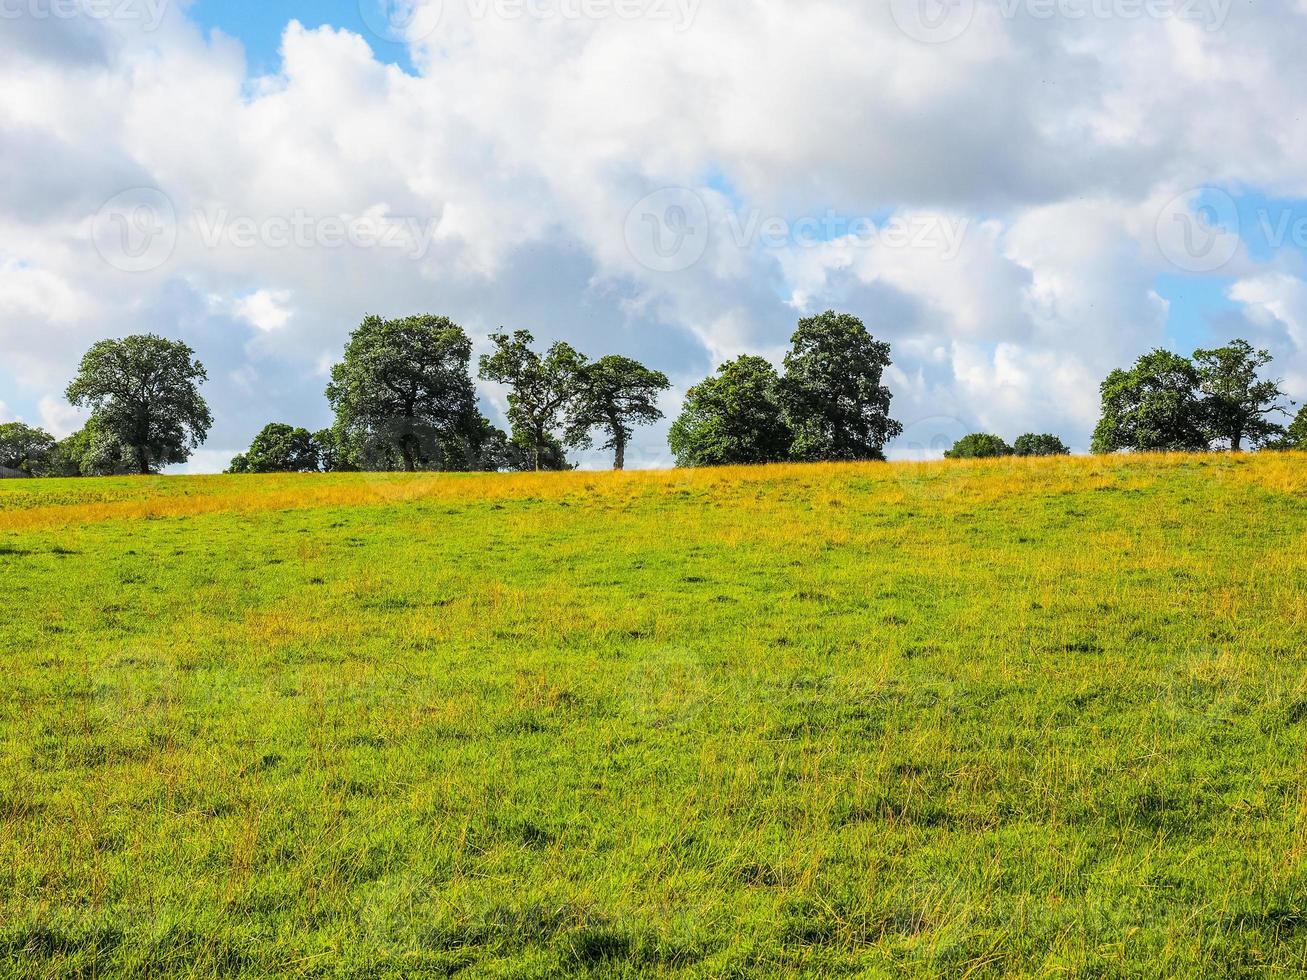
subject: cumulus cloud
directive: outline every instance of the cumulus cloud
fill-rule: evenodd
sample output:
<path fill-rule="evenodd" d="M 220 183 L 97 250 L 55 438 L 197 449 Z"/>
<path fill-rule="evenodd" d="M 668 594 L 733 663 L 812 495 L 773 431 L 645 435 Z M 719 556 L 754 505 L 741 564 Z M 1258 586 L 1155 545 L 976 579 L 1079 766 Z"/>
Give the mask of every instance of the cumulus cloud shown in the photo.
<path fill-rule="evenodd" d="M 140 21 L 7 19 L 0 26 L 0 370 L 15 381 L 10 406 L 57 400 L 87 343 L 144 329 L 186 339 L 206 363 L 217 424 L 200 466 L 213 469 L 271 418 L 317 427 L 328 422 L 322 376 L 365 314 L 445 313 L 467 326 L 479 350 L 497 327 L 530 328 L 543 343 L 564 338 L 593 353 L 627 352 L 669 372 L 679 393 L 727 357 L 754 350 L 779 361 L 796 316 L 833 306 L 854 310 L 895 347 L 895 409 L 909 426 L 898 455 L 930 454 L 952 428 L 1050 429 L 1083 448 L 1094 420 L 1096 383 L 1108 369 L 1165 340 L 1170 312 L 1156 285 L 1161 275 L 1234 277 L 1230 294 L 1249 322 L 1278 337 L 1285 356 L 1303 357 L 1302 280 L 1260 267 L 1211 207 L 1205 186 L 1289 197 L 1307 195 L 1307 130 L 1292 124 L 1307 98 L 1307 15 L 1299 2 L 1209 7 L 1219 22 L 1172 16 L 1042 16 L 1045 5 L 977 2 L 973 19 L 944 43 L 925 43 L 894 19 L 894 5 L 762 0 L 645 5 L 645 18 L 542 16 L 491 0 L 444 0 L 441 17 L 414 16 L 408 41 L 415 74 L 378 61 L 367 37 L 287 23 L 276 73 L 252 79 L 238 41 L 201 31 L 173 4 L 153 31 Z M 634 455 L 665 460 L 661 427 L 643 432 Z"/>
<path fill-rule="evenodd" d="M 273 290 L 261 289 L 247 296 L 238 298 L 231 302 L 231 310 L 235 316 L 262 331 L 268 332 L 278 330 L 286 326 L 293 315 L 293 310 L 288 306 L 292 295 L 288 290 Z"/>
<path fill-rule="evenodd" d="M 73 433 L 84 424 L 89 413 L 81 409 L 74 408 L 61 399 L 50 396 L 42 397 L 38 405 L 40 425 L 57 438 L 63 438 Z"/>
<path fill-rule="evenodd" d="M 1276 356 L 1280 368 L 1285 374 L 1286 389 L 1291 396 L 1299 400 L 1307 399 L 1307 281 L 1278 271 L 1236 282 L 1229 290 L 1230 298 L 1240 304 L 1252 325 L 1260 330 L 1260 334 L 1252 339 L 1263 344 Z"/>

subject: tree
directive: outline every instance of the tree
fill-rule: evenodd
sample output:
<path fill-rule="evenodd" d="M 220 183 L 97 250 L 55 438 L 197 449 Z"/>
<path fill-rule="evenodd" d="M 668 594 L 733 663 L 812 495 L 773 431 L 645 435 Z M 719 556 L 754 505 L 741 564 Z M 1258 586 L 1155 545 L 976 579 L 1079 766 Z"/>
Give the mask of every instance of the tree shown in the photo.
<path fill-rule="evenodd" d="M 535 469 L 535 454 L 513 442 L 506 433 L 479 413 L 473 430 L 462 444 L 462 455 L 448 459 L 447 469 L 469 472 L 528 471 Z M 555 439 L 542 456 L 541 469 L 558 470 L 570 469 L 563 448 Z"/>
<path fill-rule="evenodd" d="M 560 468 L 556 450 L 560 443 L 558 432 L 566 432 L 565 440 L 575 445 L 578 438 L 576 415 L 581 399 L 587 365 L 584 356 L 564 342 L 554 343 L 542 357 L 531 348 L 534 338 L 529 331 L 519 330 L 512 334 L 496 333 L 489 337 L 496 350 L 480 359 L 480 377 L 509 387 L 508 418 L 512 428 L 512 442 L 529 455 L 535 470 Z"/>
<path fill-rule="evenodd" d="M 588 444 L 590 429 L 601 428 L 608 437 L 602 448 L 614 450 L 614 470 L 624 470 L 626 448 L 632 435 L 632 425 L 650 424 L 664 417 L 656 403 L 658 395 L 671 386 L 665 374 L 652 370 L 629 358 L 610 354 L 585 367 L 581 377 L 581 393 L 571 422 L 569 440 L 575 444 Z"/>
<path fill-rule="evenodd" d="M 1028 433 L 1019 437 L 1012 446 L 1013 454 L 1020 457 L 1070 455 L 1070 450 L 1060 438 L 1051 434 L 1038 434 Z"/>
<path fill-rule="evenodd" d="M 255 437 L 248 451 L 234 458 L 228 473 L 316 472 L 320 470 L 320 450 L 312 434 L 302 428 L 296 428 L 284 423 L 269 423 Z"/>
<path fill-rule="evenodd" d="M 520 472 L 543 471 L 567 471 L 574 467 L 566 458 L 566 449 L 561 441 L 552 436 L 547 437 L 546 445 L 539 447 L 539 463 L 537 467 L 537 448 L 526 442 L 509 436 L 496 428 L 499 439 L 487 453 L 485 470 Z"/>
<path fill-rule="evenodd" d="M 44 430 L 17 422 L 0 424 L 0 467 L 21 472 L 29 476 L 41 475 L 56 447 L 56 439 Z"/>
<path fill-rule="evenodd" d="M 951 449 L 945 452 L 945 459 L 969 459 L 1006 457 L 1014 454 L 1014 449 L 998 436 L 984 433 L 972 433 L 957 441 Z"/>
<path fill-rule="evenodd" d="M 1279 403 L 1286 396 L 1278 381 L 1260 380 L 1257 372 L 1272 360 L 1270 352 L 1255 350 L 1246 340 L 1234 339 L 1224 347 L 1208 350 L 1197 350 L 1194 354 L 1205 411 L 1205 431 L 1209 441 L 1223 443 L 1234 452 L 1241 451 L 1245 441 L 1255 448 L 1260 448 L 1284 433 L 1284 427 L 1269 420 L 1271 413 L 1289 414 Z"/>
<path fill-rule="evenodd" d="M 1307 405 L 1299 410 L 1293 421 L 1286 428 L 1283 436 L 1273 444 L 1273 448 L 1286 451 L 1293 450 L 1307 450 Z"/>
<path fill-rule="evenodd" d="M 1200 380 L 1198 370 L 1190 360 L 1165 350 L 1158 349 L 1141 356 L 1130 371 L 1115 369 L 1101 385 L 1102 417 L 1094 433 L 1092 452 L 1109 453 L 1125 450 L 1144 451 L 1202 451 L 1210 447 L 1206 427 L 1206 412 L 1199 388 Z"/>
<path fill-rule="evenodd" d="M 185 462 L 206 437 L 213 420 L 198 387 L 208 376 L 189 345 L 154 335 L 137 335 L 118 340 L 105 340 L 94 345 L 82 359 L 77 377 L 69 386 L 65 395 L 74 406 L 90 406 L 97 435 L 115 441 L 129 450 L 138 474 L 148 474 L 165 465 Z"/>
<path fill-rule="evenodd" d="M 93 416 L 83 428 L 57 443 L 46 465 L 45 476 L 79 477 L 125 475 L 137 472 L 139 468 L 134 452 L 113 433 L 105 430 Z"/>
<path fill-rule="evenodd" d="M 758 356 L 744 355 L 721 366 L 715 374 L 688 390 L 682 412 L 670 428 L 669 445 L 679 466 L 691 467 L 770 463 L 785 460 L 789 455 L 793 436 L 783 417 L 779 391 L 780 379 L 771 363 Z"/>
<path fill-rule="evenodd" d="M 446 317 L 424 315 L 392 320 L 369 315 L 352 334 L 342 361 L 333 367 L 326 395 L 336 415 L 336 447 L 354 464 L 366 469 L 445 469 L 448 457 L 458 455 L 461 445 L 478 426 L 475 389 L 469 373 L 471 343 L 463 329 Z"/>
<path fill-rule="evenodd" d="M 318 451 L 319 465 L 322 472 L 345 472 L 355 470 L 343 449 L 334 429 L 328 428 L 315 432 L 311 438 Z"/>
<path fill-rule="evenodd" d="M 860 319 L 852 315 L 829 312 L 800 320 L 792 339 L 792 348 L 785 358 L 785 375 L 779 389 L 785 419 L 793 434 L 793 457 L 806 460 L 884 460 L 884 444 L 902 433 L 902 425 L 888 416 L 892 395 L 882 383 L 883 371 L 891 365 L 889 344 L 874 340 Z"/>

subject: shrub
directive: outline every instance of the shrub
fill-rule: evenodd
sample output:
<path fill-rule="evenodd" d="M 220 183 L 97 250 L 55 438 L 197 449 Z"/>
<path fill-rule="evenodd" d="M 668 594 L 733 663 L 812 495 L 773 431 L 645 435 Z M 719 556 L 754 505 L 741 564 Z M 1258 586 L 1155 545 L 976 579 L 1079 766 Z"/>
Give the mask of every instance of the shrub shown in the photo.
<path fill-rule="evenodd" d="M 956 442 L 951 450 L 945 452 L 945 459 L 995 458 L 1014 455 L 1012 447 L 999 437 L 992 434 L 974 433 L 964 437 Z"/>

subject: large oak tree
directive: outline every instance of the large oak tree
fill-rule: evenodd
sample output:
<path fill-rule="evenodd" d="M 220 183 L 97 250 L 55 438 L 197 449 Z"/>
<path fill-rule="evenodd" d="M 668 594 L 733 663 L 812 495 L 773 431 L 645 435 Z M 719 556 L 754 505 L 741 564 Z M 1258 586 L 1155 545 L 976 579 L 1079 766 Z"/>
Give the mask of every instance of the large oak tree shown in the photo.
<path fill-rule="evenodd" d="M 830 311 L 800 320 L 784 362 L 785 373 L 778 388 L 786 420 L 793 434 L 792 456 L 801 460 L 884 460 L 884 445 L 902 433 L 902 425 L 889 416 L 892 394 L 882 382 L 883 372 L 890 364 L 890 344 L 875 340 L 860 319 L 850 314 Z"/>
<path fill-rule="evenodd" d="M 472 344 L 461 326 L 442 316 L 420 315 L 391 320 L 369 315 L 352 334 L 342 361 L 333 367 L 326 395 L 336 415 L 337 452 L 362 469 L 465 469 L 478 452 L 475 445 L 483 420 L 477 408 L 475 387 L 469 373 Z"/>
<path fill-rule="evenodd" d="M 1199 389 L 1199 372 L 1191 360 L 1163 349 L 1157 349 L 1142 355 L 1130 370 L 1114 369 L 1101 386 L 1102 416 L 1093 436 L 1092 449 L 1094 453 L 1109 453 L 1125 450 L 1162 452 L 1202 451 L 1210 446 L 1205 427 L 1205 411 Z"/>
<path fill-rule="evenodd" d="M 76 378 L 65 393 L 72 405 L 91 407 L 94 429 L 102 439 L 120 444 L 131 455 L 136 473 L 149 474 L 167 465 L 185 462 L 206 437 L 213 420 L 199 387 L 208 377 L 189 345 L 154 335 L 136 335 L 117 340 L 104 340 L 94 345 L 83 358 Z"/>
<path fill-rule="evenodd" d="M 715 374 L 689 389 L 681 413 L 669 430 L 669 445 L 679 465 L 689 467 L 759 464 L 783 461 L 789 457 L 792 434 L 783 417 L 779 393 L 780 380 L 772 364 L 759 356 L 744 355 L 721 366 Z"/>

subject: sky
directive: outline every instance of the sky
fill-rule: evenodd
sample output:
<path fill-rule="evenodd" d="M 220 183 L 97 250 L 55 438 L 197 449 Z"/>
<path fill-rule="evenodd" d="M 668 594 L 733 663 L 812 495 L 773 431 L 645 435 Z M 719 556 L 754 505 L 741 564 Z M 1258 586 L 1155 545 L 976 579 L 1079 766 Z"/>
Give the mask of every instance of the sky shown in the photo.
<path fill-rule="evenodd" d="M 742 352 L 780 361 L 798 319 L 830 308 L 854 313 L 892 347 L 893 415 L 906 426 L 892 458 L 932 458 L 965 432 L 1054 432 L 1083 452 L 1098 415 L 1098 383 L 1155 346 L 1186 352 L 1242 336 L 1274 354 L 1273 371 L 1296 400 L 1307 393 L 1307 0 L 880 0 L 876 3 L 758 0 L 0 0 L 0 420 L 20 419 L 65 436 L 85 419 L 62 398 L 82 354 L 94 340 L 150 331 L 188 342 L 206 367 L 214 428 L 185 471 L 218 472 L 270 420 L 318 428 L 331 422 L 323 388 L 349 334 L 366 315 L 444 314 L 464 325 L 480 353 L 496 329 L 529 329 L 542 345 L 566 339 L 591 356 L 625 353 L 669 374 L 665 423 L 639 430 L 629 464 L 668 466 L 665 433 L 688 387 Z M 504 391 L 480 385 L 485 412 L 503 425 Z"/>

